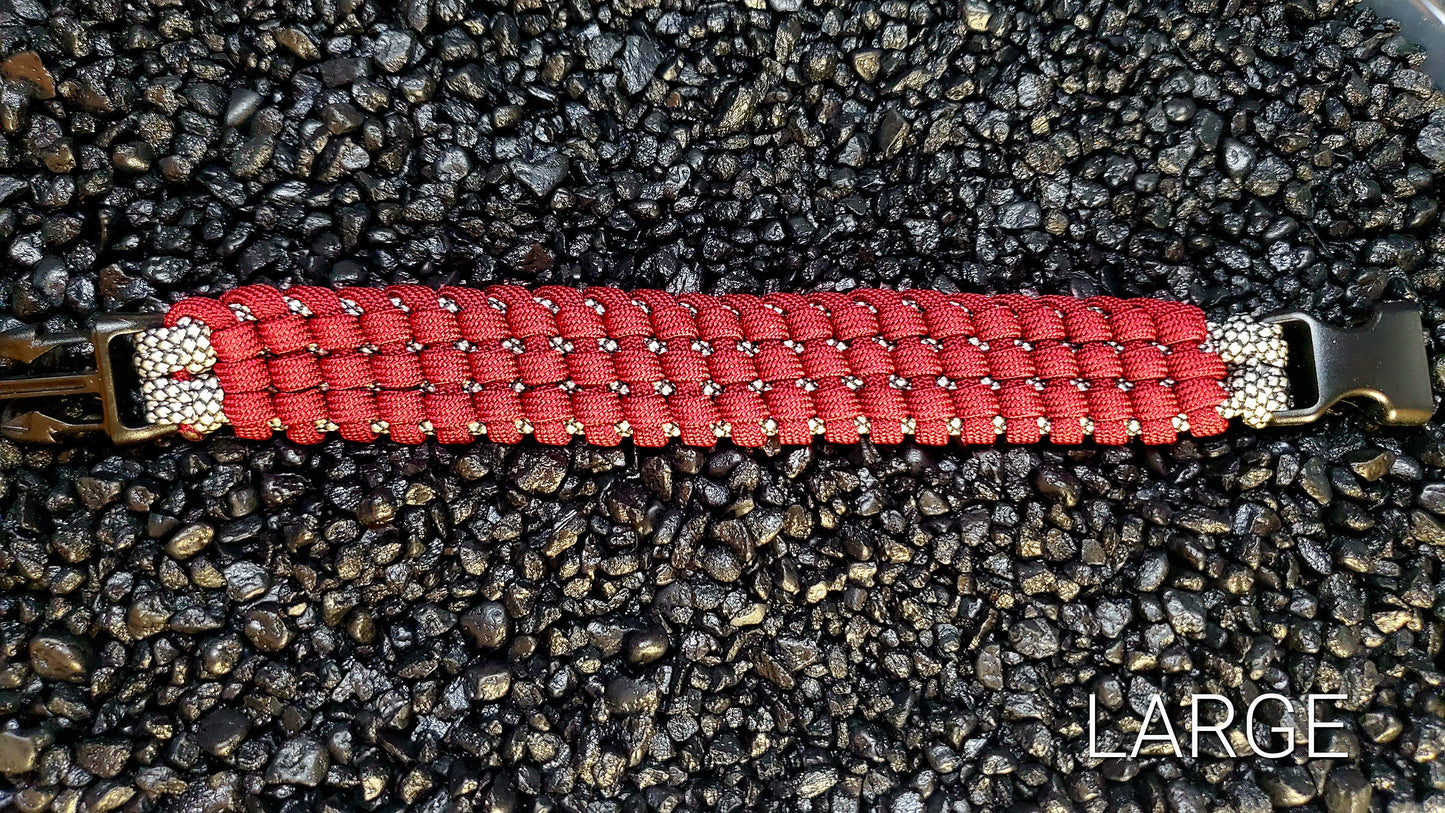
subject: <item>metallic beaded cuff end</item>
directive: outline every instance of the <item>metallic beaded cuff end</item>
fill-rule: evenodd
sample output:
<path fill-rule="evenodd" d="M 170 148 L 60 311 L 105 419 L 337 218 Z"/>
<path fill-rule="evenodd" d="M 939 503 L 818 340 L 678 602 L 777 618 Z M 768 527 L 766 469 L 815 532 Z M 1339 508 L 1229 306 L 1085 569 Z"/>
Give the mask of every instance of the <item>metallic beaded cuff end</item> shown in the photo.
<path fill-rule="evenodd" d="M 1218 408 L 1225 419 L 1238 418 L 1250 427 L 1261 428 L 1269 425 L 1273 414 L 1289 407 L 1289 381 L 1286 368 L 1289 352 L 1281 325 L 1262 323 L 1246 317 L 1233 317 L 1223 322 L 1209 322 L 1210 347 L 1224 362 L 1229 373 L 1225 383 L 1230 398 Z"/>

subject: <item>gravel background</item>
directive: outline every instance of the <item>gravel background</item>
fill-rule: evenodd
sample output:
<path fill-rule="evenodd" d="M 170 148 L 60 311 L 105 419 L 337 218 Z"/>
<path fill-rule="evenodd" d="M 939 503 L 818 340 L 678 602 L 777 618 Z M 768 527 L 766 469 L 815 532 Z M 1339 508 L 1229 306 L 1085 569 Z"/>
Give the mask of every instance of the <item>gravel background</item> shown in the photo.
<path fill-rule="evenodd" d="M 1379 431 L 1358 414 L 1299 431 L 1248 432 L 1167 449 L 1018 448 L 568 449 L 169 441 L 122 452 L 89 439 L 54 449 L 0 444 L 0 802 L 19 810 L 528 810 L 1257 811 L 1295 806 L 1338 813 L 1445 811 L 1441 564 L 1445 543 L 1445 449 L 1441 428 Z M 249 282 L 597 283 L 722 291 L 874 285 L 1152 295 L 1191 300 L 1217 314 L 1292 306 L 1344 321 L 1384 298 L 1420 298 L 1438 345 L 1445 252 L 1435 177 L 1445 166 L 1443 99 L 1414 68 L 1422 55 L 1364 9 L 1331 0 L 995 3 L 634 0 L 465 4 L 458 0 L 0 1 L 0 313 L 60 329 L 102 310 L 157 309 L 181 295 Z M 1086 757 L 1088 695 L 1098 696 L 1108 746 L 1131 735 L 1153 692 L 1177 704 L 1201 690 L 1246 703 L 1260 692 L 1343 692 L 1329 746 L 1358 755 L 1346 760 L 1151 757 L 1103 762 Z"/>

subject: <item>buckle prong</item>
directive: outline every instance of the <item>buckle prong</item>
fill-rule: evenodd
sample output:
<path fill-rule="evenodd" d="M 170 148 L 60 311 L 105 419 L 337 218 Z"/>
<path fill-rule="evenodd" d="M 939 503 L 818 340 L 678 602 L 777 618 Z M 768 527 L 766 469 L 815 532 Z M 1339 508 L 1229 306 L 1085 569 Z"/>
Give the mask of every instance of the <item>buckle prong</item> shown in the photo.
<path fill-rule="evenodd" d="M 1379 305 L 1368 322 L 1359 328 L 1345 329 L 1334 327 L 1300 311 L 1267 316 L 1260 321 L 1282 325 L 1289 348 L 1288 369 L 1293 407 L 1273 413 L 1271 425 L 1292 426 L 1315 422 L 1343 399 L 1362 397 L 1373 401 L 1379 409 L 1381 423 L 1398 427 L 1427 424 L 1435 411 L 1419 305 L 1410 302 L 1392 302 Z"/>
<path fill-rule="evenodd" d="M 88 344 L 94 355 L 94 370 L 27 377 L 0 378 L 0 401 L 94 395 L 100 399 L 100 418 L 94 422 L 70 423 L 39 410 L 21 412 L 8 410 L 0 415 L 0 435 L 17 441 L 55 443 L 59 435 L 102 431 L 118 444 L 144 441 L 175 431 L 176 427 L 166 424 L 133 425 L 126 420 L 117 387 L 116 374 L 118 370 L 112 357 L 112 343 L 116 338 L 135 334 L 161 325 L 162 316 L 146 315 L 107 315 L 99 318 L 89 333 L 42 334 L 28 326 L 0 332 L 0 358 L 28 364 L 36 361 L 58 348 L 71 345 Z"/>

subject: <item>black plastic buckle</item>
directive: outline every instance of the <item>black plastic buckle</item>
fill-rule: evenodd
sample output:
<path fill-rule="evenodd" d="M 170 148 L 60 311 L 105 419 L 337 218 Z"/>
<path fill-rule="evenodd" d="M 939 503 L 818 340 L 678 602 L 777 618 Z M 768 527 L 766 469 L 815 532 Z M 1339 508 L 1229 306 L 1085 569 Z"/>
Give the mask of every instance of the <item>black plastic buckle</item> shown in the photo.
<path fill-rule="evenodd" d="M 0 358 L 28 364 L 65 345 L 89 344 L 94 354 L 95 368 L 84 372 L 0 379 L 0 401 L 43 398 L 57 398 L 91 394 L 100 397 L 100 417 L 94 422 L 70 423 L 37 410 L 22 412 L 7 411 L 0 415 L 0 435 L 14 440 L 43 443 L 57 442 L 57 435 L 101 431 L 118 443 L 130 443 L 148 440 L 175 431 L 177 427 L 167 424 L 133 424 L 127 420 L 117 390 L 117 374 L 127 370 L 114 362 L 112 343 L 118 337 L 135 334 L 163 324 L 160 315 L 107 315 L 99 318 L 90 333 L 39 334 L 34 327 L 23 327 L 0 332 Z"/>
<path fill-rule="evenodd" d="M 1381 409 L 1381 422 L 1386 425 L 1409 426 L 1427 424 L 1434 411 L 1424 333 L 1419 306 L 1408 301 L 1380 304 L 1367 324 L 1350 330 L 1331 326 L 1302 311 L 1270 315 L 1261 321 L 1282 325 L 1289 350 L 1288 372 L 1293 408 L 1273 413 L 1272 425 L 1291 426 L 1314 422 L 1344 399 L 1362 396 L 1376 402 Z"/>

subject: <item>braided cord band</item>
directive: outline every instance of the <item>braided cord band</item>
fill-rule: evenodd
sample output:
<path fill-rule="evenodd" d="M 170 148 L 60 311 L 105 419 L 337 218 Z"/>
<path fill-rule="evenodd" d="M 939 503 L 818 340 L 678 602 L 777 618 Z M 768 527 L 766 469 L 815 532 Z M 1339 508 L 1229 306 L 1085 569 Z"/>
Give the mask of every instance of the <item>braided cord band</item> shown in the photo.
<path fill-rule="evenodd" d="M 724 436 L 743 446 L 809 443 L 816 434 L 834 442 L 900 443 L 906 434 L 925 444 L 1041 441 L 1170 443 L 1182 432 L 1202 437 L 1221 433 L 1234 416 L 1256 426 L 1287 405 L 1283 342 L 1277 327 L 1236 319 L 1214 325 L 1194 306 L 1150 299 L 995 296 L 873 289 L 836 293 L 707 296 L 609 288 L 491 286 L 483 289 L 397 285 L 386 289 L 246 286 L 214 298 L 189 298 L 171 308 L 164 326 L 141 335 L 136 351 L 149 420 L 177 424 L 191 437 L 229 425 L 240 438 L 263 439 L 280 430 L 296 442 L 315 443 L 332 431 L 351 441 L 372 441 L 385 432 L 398 442 L 469 442 L 480 436 L 513 444 L 529 433 L 544 444 L 564 444 L 579 435 L 592 444 L 662 446 L 674 437 L 690 445 L 711 445 Z"/>

